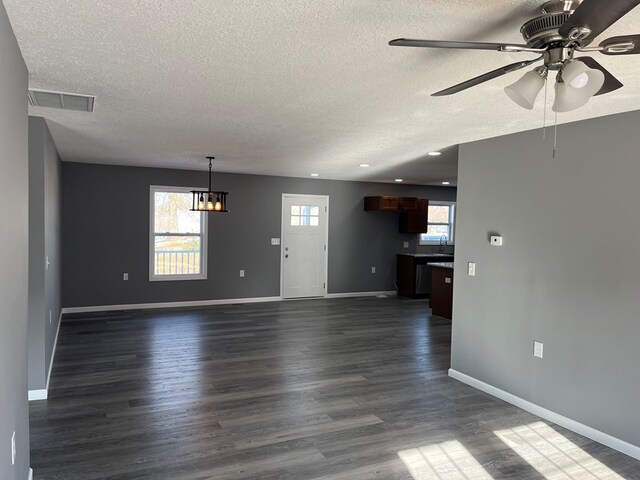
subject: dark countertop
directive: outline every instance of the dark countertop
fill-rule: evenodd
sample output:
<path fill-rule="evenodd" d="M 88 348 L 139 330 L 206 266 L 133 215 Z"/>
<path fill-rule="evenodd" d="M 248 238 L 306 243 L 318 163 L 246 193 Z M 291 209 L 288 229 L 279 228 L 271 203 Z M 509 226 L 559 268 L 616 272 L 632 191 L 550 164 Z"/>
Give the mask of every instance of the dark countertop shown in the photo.
<path fill-rule="evenodd" d="M 433 267 L 437 267 L 449 269 L 454 269 L 454 263 L 452 262 L 434 262 L 432 263 L 427 263 L 427 265 Z"/>

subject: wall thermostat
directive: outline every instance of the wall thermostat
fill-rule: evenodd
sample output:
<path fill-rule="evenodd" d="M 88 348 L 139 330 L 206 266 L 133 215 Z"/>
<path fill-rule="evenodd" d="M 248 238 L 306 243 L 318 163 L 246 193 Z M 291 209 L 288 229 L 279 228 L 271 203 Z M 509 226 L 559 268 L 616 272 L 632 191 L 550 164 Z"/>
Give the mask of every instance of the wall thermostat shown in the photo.
<path fill-rule="evenodd" d="M 503 244 L 503 237 L 501 236 L 492 236 L 491 235 L 490 240 L 491 245 L 496 246 L 502 246 Z"/>

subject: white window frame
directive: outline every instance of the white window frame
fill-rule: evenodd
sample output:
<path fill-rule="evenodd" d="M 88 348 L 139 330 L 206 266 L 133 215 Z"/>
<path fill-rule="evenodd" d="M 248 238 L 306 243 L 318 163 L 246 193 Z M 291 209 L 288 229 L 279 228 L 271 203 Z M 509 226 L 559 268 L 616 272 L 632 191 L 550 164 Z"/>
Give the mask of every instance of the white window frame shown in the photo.
<path fill-rule="evenodd" d="M 199 235 L 193 234 L 190 235 L 201 237 L 201 246 L 200 259 L 201 263 L 200 274 L 184 274 L 162 275 L 155 275 L 155 238 L 156 234 L 161 234 L 155 232 L 155 192 L 187 193 L 191 194 L 191 190 L 201 190 L 201 187 L 180 187 L 172 186 L 150 185 L 150 196 L 149 251 L 149 281 L 171 281 L 194 280 L 207 280 L 208 223 L 208 214 L 204 213 L 200 213 L 201 217 L 201 232 Z M 172 234 L 176 236 L 189 236 L 189 234 Z"/>
<path fill-rule="evenodd" d="M 448 225 L 450 233 L 450 240 L 447 241 L 447 245 L 455 245 L 455 231 L 456 209 L 456 202 L 446 201 L 430 201 L 428 206 L 447 206 L 451 207 L 450 210 L 449 222 L 447 223 L 428 222 L 428 225 Z M 440 245 L 440 241 L 431 241 L 423 240 L 422 237 L 423 234 L 419 234 L 419 245 Z"/>

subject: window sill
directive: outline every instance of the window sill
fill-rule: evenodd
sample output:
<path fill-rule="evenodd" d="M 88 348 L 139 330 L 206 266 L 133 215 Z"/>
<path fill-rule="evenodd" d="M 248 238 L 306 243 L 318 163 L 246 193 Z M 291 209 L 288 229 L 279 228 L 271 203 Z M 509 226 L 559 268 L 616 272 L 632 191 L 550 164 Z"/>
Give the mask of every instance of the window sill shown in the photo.
<path fill-rule="evenodd" d="M 150 276 L 149 279 L 150 282 L 163 281 L 179 281 L 200 280 L 207 280 L 207 275 L 196 275 L 198 276 L 190 275 L 163 275 L 161 276 Z"/>

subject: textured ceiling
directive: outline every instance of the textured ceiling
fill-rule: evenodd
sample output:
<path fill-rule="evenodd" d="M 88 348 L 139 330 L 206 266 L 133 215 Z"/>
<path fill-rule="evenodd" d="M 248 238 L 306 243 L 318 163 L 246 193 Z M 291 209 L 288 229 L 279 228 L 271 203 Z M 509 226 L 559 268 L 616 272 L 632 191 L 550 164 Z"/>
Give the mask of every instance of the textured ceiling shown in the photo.
<path fill-rule="evenodd" d="M 514 73 L 451 97 L 434 98 L 428 94 L 508 63 L 531 58 L 531 54 L 388 47 L 387 42 L 397 37 L 522 42 L 518 28 L 536 13 L 542 1 L 394 0 L 106 0 L 3 0 L 30 72 L 30 87 L 97 95 L 94 114 L 31 107 L 30 114 L 47 117 L 63 160 L 134 165 L 206 169 L 205 155 L 216 155 L 215 171 L 307 177 L 312 171 L 322 178 L 385 181 L 400 177 L 411 183 L 429 183 L 456 178 L 456 148 L 450 148 L 442 157 L 426 157 L 426 152 L 465 142 L 540 127 L 543 120 L 542 100 L 533 112 L 519 108 L 501 90 L 523 73 Z M 640 108 L 640 56 L 610 57 L 599 55 L 598 60 L 626 85 L 622 90 L 595 99 L 578 111 L 558 116 L 561 123 Z M 603 34 L 640 33 L 640 7 Z M 372 165 L 367 170 L 358 166 L 361 162 Z"/>

